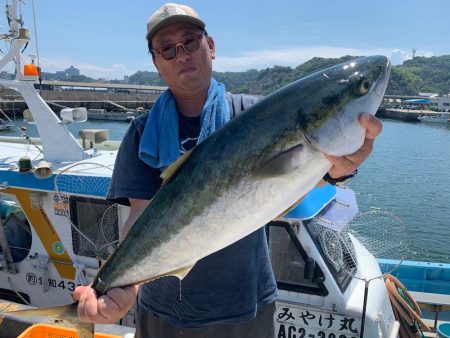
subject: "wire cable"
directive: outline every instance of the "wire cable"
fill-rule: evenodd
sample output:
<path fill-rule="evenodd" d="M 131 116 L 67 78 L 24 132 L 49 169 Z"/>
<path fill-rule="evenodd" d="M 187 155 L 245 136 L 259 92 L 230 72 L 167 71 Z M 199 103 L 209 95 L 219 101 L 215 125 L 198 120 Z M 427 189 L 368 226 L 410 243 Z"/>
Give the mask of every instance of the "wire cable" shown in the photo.
<path fill-rule="evenodd" d="M 34 29 L 36 45 L 36 52 L 37 62 L 37 66 L 40 67 L 39 56 L 38 40 L 37 27 L 36 21 L 35 10 L 34 0 L 32 0 L 33 18 Z"/>

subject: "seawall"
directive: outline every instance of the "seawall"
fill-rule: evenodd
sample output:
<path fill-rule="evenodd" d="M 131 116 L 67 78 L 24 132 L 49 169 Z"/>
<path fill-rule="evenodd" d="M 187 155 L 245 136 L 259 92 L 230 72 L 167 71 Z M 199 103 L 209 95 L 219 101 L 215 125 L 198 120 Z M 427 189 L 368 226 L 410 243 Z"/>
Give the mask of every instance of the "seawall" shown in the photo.
<path fill-rule="evenodd" d="M 377 111 L 376 116 L 380 118 L 386 118 L 403 121 L 410 122 L 419 122 L 418 117 L 422 115 L 429 115 L 431 116 L 438 115 L 438 112 L 431 111 L 427 110 L 415 110 L 401 109 L 385 108 L 381 108 Z"/>
<path fill-rule="evenodd" d="M 59 91 L 41 90 L 40 95 L 55 112 L 59 113 L 62 108 L 66 108 L 84 107 L 87 109 L 103 109 L 107 111 L 125 111 L 119 108 L 120 105 L 128 110 L 135 110 L 137 109 L 147 111 L 151 108 L 158 96 L 157 94 L 147 94 L 109 93 L 90 92 L 70 91 Z M 10 116 L 22 116 L 23 111 L 29 107 L 18 92 L 2 88 L 0 91 L 0 109 Z"/>

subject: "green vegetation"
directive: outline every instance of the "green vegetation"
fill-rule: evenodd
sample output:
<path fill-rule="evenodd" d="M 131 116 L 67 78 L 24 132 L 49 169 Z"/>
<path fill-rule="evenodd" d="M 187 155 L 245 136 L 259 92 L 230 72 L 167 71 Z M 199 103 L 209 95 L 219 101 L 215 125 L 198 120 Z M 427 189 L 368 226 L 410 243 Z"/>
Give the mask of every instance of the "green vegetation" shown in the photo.
<path fill-rule="evenodd" d="M 242 72 L 214 72 L 214 77 L 220 82 L 224 83 L 228 91 L 236 93 L 244 93 L 265 95 L 297 79 L 324 68 L 353 59 L 356 56 L 345 56 L 340 58 L 322 58 L 316 57 L 294 68 L 289 67 L 275 66 L 261 70 L 252 69 Z M 431 92 L 443 95 L 450 93 L 450 55 L 446 56 L 434 57 L 417 57 L 412 60 L 405 61 L 402 65 L 394 66 L 392 69 L 390 81 L 386 94 L 395 95 L 416 95 L 420 92 Z M 140 84 L 164 86 L 164 83 L 156 72 L 140 71 L 129 77 L 129 82 L 135 84 Z"/>
<path fill-rule="evenodd" d="M 62 78 L 58 77 L 55 73 L 42 72 L 41 76 L 43 80 L 59 80 L 75 82 L 84 82 L 89 83 L 96 82 L 98 81 L 94 79 L 83 75 L 75 76 L 67 76 L 66 78 Z"/>
<path fill-rule="evenodd" d="M 163 80 L 159 77 L 158 73 L 154 72 L 142 71 L 138 71 L 138 72 L 130 76 L 128 81 L 132 84 L 148 85 L 161 86 L 165 86 L 165 84 Z"/>

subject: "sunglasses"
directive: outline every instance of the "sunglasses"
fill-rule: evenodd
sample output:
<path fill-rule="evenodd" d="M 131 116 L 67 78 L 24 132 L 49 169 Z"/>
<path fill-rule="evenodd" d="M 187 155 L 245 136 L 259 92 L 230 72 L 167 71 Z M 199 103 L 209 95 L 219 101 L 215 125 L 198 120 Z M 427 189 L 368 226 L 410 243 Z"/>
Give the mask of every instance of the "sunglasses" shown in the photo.
<path fill-rule="evenodd" d="M 196 52 L 200 48 L 202 37 L 207 34 L 204 30 L 202 33 L 194 36 L 186 38 L 185 40 L 177 44 L 168 44 L 158 48 L 152 49 L 153 52 L 162 56 L 164 59 L 169 61 L 174 59 L 177 55 L 178 47 L 181 46 L 186 53 L 190 54 Z"/>

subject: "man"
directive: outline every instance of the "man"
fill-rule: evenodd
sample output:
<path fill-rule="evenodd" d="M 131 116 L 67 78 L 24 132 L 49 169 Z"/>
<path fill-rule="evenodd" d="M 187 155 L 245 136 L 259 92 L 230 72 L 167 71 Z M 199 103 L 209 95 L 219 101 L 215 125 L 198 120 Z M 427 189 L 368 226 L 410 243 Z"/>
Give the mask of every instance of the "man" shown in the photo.
<path fill-rule="evenodd" d="M 150 17 L 147 26 L 147 39 L 154 65 L 170 89 L 159 97 L 150 114 L 136 119 L 130 125 L 119 150 L 108 198 L 119 202 L 131 205 L 130 214 L 122 229 L 121 237 L 127 232 L 159 188 L 161 171 L 184 152 L 203 140 L 232 117 L 256 101 L 255 97 L 226 94 L 224 87 L 212 78 L 212 62 L 215 58 L 215 41 L 206 33 L 205 24 L 193 9 L 185 5 L 165 4 Z M 264 230 L 260 229 L 247 237 L 199 261 L 181 283 L 176 277 L 166 277 L 140 286 L 136 327 L 136 337 L 216 337 L 273 337 L 273 324 L 274 302 L 277 296 L 276 284 L 270 264 Z M 75 296 L 79 301 L 78 314 L 82 320 L 98 323 L 113 323 L 123 317 L 131 307 L 138 292 L 139 286 L 112 289 L 98 299 L 91 287 L 78 287 L 75 291 Z M 371 152 L 373 143 L 381 128 L 381 123 L 373 117 L 364 113 L 359 120 L 366 129 L 366 140 L 361 149 L 349 157 L 328 157 L 334 165 L 328 174 L 332 177 L 340 178 L 354 171 Z"/>

